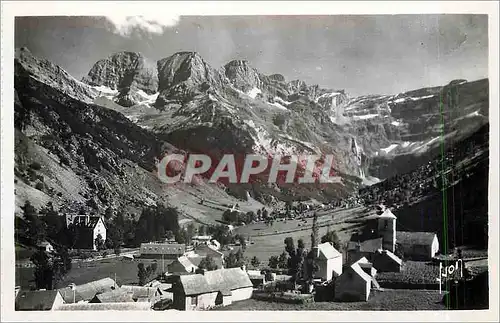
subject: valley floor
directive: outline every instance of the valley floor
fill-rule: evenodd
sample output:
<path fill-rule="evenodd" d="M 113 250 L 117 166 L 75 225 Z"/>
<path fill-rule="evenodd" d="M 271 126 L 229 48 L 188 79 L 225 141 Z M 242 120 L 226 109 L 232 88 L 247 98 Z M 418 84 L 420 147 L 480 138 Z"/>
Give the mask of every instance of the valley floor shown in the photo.
<path fill-rule="evenodd" d="M 251 299 L 235 303 L 225 307 L 214 309 L 221 311 L 298 311 L 302 310 L 315 311 L 345 311 L 352 310 L 356 311 L 360 310 L 365 311 L 375 310 L 394 311 L 429 310 L 447 310 L 446 306 L 440 302 L 444 294 L 439 294 L 439 291 L 423 290 L 404 290 L 388 289 L 386 290 L 372 292 L 367 302 L 316 302 L 299 305 L 295 304 L 275 303 Z"/>

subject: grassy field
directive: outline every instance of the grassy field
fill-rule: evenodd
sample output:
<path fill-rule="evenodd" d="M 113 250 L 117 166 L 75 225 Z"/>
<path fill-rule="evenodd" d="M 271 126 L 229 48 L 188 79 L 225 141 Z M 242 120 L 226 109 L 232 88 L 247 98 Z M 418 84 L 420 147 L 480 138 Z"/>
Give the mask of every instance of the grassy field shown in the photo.
<path fill-rule="evenodd" d="M 296 244 L 298 239 L 303 239 L 308 249 L 310 246 L 313 218 L 307 218 L 306 223 L 301 220 L 296 220 L 276 221 L 272 227 L 262 223 L 254 223 L 238 228 L 235 233 L 244 235 L 246 237 L 250 236 L 251 241 L 255 244 L 248 244 L 244 255 L 250 258 L 256 256 L 261 262 L 261 266 L 267 266 L 269 257 L 279 254 L 284 251 L 284 240 L 288 237 L 293 237 Z M 354 208 L 356 209 L 340 210 L 325 212 L 319 212 L 318 223 L 320 236 L 324 235 L 329 229 L 336 231 L 341 241 L 347 241 L 350 237 L 353 228 L 358 226 L 349 223 L 345 223 L 345 219 L 351 219 L 358 216 L 362 213 L 363 208 Z"/>
<path fill-rule="evenodd" d="M 376 279 L 381 284 L 388 283 L 392 283 L 411 284 L 418 285 L 422 284 L 431 285 L 435 285 L 436 290 L 438 287 L 436 280 L 439 276 L 439 266 L 427 262 L 419 261 L 405 261 L 402 268 L 401 272 L 397 273 L 396 272 L 378 273 Z"/>
<path fill-rule="evenodd" d="M 385 290 L 381 291 L 373 291 L 370 296 L 368 302 L 319 302 L 301 305 L 280 303 L 273 303 L 251 299 L 235 303 L 227 306 L 215 310 L 232 311 L 276 311 L 281 310 L 285 311 L 306 310 L 368 310 L 387 310 L 391 311 L 406 310 L 446 310 L 445 305 L 440 302 L 443 296 L 436 291 L 422 290 Z"/>
<path fill-rule="evenodd" d="M 138 280 L 137 273 L 138 271 L 137 266 L 141 261 L 147 266 L 156 260 L 145 259 L 124 260 L 120 258 L 116 258 L 90 262 L 83 262 L 73 263 L 71 271 L 66 276 L 56 287 L 58 288 L 67 286 L 71 283 L 82 284 L 92 281 L 108 277 L 114 279 L 116 273 L 116 280 L 119 285 L 126 284 L 137 284 Z M 16 268 L 16 286 L 20 286 L 23 288 L 29 288 L 32 283 L 30 282 L 33 278 L 33 268 Z M 157 273 L 160 273 L 162 265 L 161 260 L 157 260 L 158 268 Z M 172 260 L 165 260 L 166 267 Z"/>

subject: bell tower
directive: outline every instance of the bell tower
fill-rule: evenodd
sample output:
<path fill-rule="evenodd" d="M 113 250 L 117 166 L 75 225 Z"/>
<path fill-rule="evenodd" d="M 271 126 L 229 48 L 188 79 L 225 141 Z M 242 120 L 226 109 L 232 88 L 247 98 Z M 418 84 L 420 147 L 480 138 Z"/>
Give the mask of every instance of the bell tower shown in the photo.
<path fill-rule="evenodd" d="M 393 252 L 395 251 L 396 237 L 396 217 L 389 209 L 385 209 L 385 210 L 378 218 L 378 233 L 383 239 L 383 249 Z"/>

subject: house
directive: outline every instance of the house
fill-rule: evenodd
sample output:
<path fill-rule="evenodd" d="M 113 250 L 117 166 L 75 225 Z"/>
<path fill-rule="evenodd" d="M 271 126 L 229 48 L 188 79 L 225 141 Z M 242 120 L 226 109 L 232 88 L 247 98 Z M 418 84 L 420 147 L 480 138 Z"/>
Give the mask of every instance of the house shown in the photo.
<path fill-rule="evenodd" d="M 57 310 L 62 304 L 63 306 L 64 301 L 60 293 L 56 290 L 39 290 L 35 291 L 19 291 L 15 300 L 15 311 L 46 311 Z"/>
<path fill-rule="evenodd" d="M 316 262 L 318 266 L 318 269 L 316 273 L 316 278 L 319 278 L 323 280 L 329 281 L 333 278 L 342 275 L 342 254 L 334 248 L 330 242 L 326 242 L 318 245 L 317 250 L 317 255 Z"/>
<path fill-rule="evenodd" d="M 147 302 L 154 303 L 155 299 L 160 298 L 159 296 L 161 295 L 157 287 L 147 287 L 131 285 L 122 285 L 120 290 L 124 291 L 130 294 L 133 300 L 137 302 Z"/>
<path fill-rule="evenodd" d="M 145 285 L 145 287 L 151 287 L 155 288 L 155 299 L 163 299 L 167 298 L 169 299 L 173 299 L 173 294 L 169 291 L 172 287 L 172 284 L 161 282 L 157 280 L 153 280 L 153 281 Z"/>
<path fill-rule="evenodd" d="M 379 250 L 374 254 L 373 259 L 373 265 L 377 270 L 379 272 L 400 272 L 402 267 L 402 260 L 393 253 L 387 250 Z"/>
<path fill-rule="evenodd" d="M 402 249 L 404 256 L 416 260 L 429 260 L 433 258 L 439 250 L 439 242 L 436 234 L 431 232 L 408 232 L 398 231 L 396 237 L 396 242 Z"/>
<path fill-rule="evenodd" d="M 51 253 L 54 252 L 54 248 L 53 247 L 49 242 L 45 241 L 44 241 L 37 244 L 37 248 L 47 253 Z"/>
<path fill-rule="evenodd" d="M 184 255 L 186 251 L 186 246 L 183 244 L 158 243 L 142 243 L 140 247 L 140 257 L 145 258 L 157 258 L 172 259 L 176 259 Z"/>
<path fill-rule="evenodd" d="M 334 287 L 334 298 L 338 301 L 367 301 L 370 294 L 372 282 L 372 278 L 360 265 L 367 262 L 366 258 L 361 258 L 360 260 L 347 267 L 342 274 L 335 280 Z"/>
<path fill-rule="evenodd" d="M 370 239 L 363 240 L 363 238 L 358 235 L 353 235 L 348 243 L 347 250 L 347 263 L 351 264 L 364 257 L 371 261 L 374 253 L 382 249 L 383 245 L 383 238 L 381 237 Z"/>
<path fill-rule="evenodd" d="M 196 246 L 200 244 L 207 244 L 212 240 L 212 236 L 210 235 L 199 235 L 191 238 L 192 243 Z"/>
<path fill-rule="evenodd" d="M 211 245 L 212 244 L 200 244 L 194 250 L 197 255 L 203 257 L 210 256 L 213 258 L 218 258 L 222 259 L 224 258 L 224 254 L 216 249 L 216 247 Z"/>
<path fill-rule="evenodd" d="M 57 309 L 61 311 L 151 311 L 152 309 L 151 304 L 143 302 L 128 302 L 124 303 L 84 303 L 68 304 L 64 304 Z"/>
<path fill-rule="evenodd" d="M 193 264 L 188 257 L 184 256 L 181 256 L 175 260 L 170 264 L 167 267 L 167 271 L 170 273 L 195 273 L 195 272 L 198 268 L 198 266 Z"/>
<path fill-rule="evenodd" d="M 89 302 L 90 303 L 120 303 L 133 302 L 134 300 L 132 297 L 132 293 L 130 293 L 126 290 L 120 289 L 110 291 L 96 294 Z"/>
<path fill-rule="evenodd" d="M 247 270 L 247 273 L 252 283 L 255 288 L 266 284 L 266 279 L 264 274 L 262 274 L 260 270 Z"/>
<path fill-rule="evenodd" d="M 75 244 L 75 248 L 80 249 L 88 249 L 97 250 L 96 240 L 99 235 L 104 243 L 106 241 L 106 237 L 107 229 L 105 224 L 103 218 L 98 216 L 82 215 L 66 215 L 67 226 L 73 226 L 77 231 L 77 240 Z"/>
<path fill-rule="evenodd" d="M 66 304 L 67 303 L 76 303 L 84 301 L 90 301 L 96 294 L 109 292 L 118 288 L 117 284 L 113 279 L 109 278 L 104 278 L 99 280 L 80 285 L 75 285 L 72 287 L 66 287 L 59 290 Z"/>
<path fill-rule="evenodd" d="M 203 274 L 185 275 L 181 275 L 177 277 L 177 281 L 173 284 L 172 290 L 174 295 L 173 307 L 179 310 L 202 310 L 217 306 L 223 306 L 228 305 L 235 301 L 250 299 L 253 291 L 253 285 L 247 273 L 240 268 L 231 268 L 229 269 L 221 269 L 212 271 L 208 271 Z"/>

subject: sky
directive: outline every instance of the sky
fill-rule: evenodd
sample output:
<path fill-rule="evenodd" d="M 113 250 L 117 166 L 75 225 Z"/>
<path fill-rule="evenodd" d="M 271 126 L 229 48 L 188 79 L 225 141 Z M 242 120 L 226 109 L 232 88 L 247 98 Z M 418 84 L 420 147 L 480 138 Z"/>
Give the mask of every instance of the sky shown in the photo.
<path fill-rule="evenodd" d="M 343 89 L 351 96 L 374 94 L 394 94 L 423 87 L 443 85 L 454 79 L 466 79 L 470 81 L 488 77 L 488 20 L 486 15 L 382 15 L 269 16 L 170 16 L 162 14 L 157 17 L 122 17 L 118 16 L 96 17 L 61 16 L 57 17 L 17 17 L 15 23 L 15 48 L 26 46 L 34 55 L 45 58 L 59 65 L 78 79 L 86 75 L 94 63 L 116 52 L 125 51 L 141 52 L 151 63 L 180 51 L 196 51 L 215 69 L 234 59 L 248 60 L 251 65 L 264 74 L 280 73 L 288 80 L 300 79 L 311 85 L 318 84 L 323 88 Z"/>

